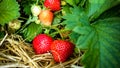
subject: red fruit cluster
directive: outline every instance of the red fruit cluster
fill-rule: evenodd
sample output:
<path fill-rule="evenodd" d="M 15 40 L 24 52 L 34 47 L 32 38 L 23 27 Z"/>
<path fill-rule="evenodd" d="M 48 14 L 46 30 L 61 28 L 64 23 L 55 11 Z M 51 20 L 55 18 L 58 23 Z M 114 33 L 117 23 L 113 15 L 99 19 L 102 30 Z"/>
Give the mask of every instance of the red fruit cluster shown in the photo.
<path fill-rule="evenodd" d="M 34 38 L 33 43 L 33 47 L 36 54 L 41 54 L 45 53 L 49 51 L 51 51 L 51 52 L 53 56 L 55 61 L 58 62 L 63 62 L 67 60 L 71 55 L 73 53 L 74 47 L 74 46 L 71 42 L 63 40 L 56 40 L 52 41 L 54 40 L 49 36 L 45 34 L 40 34 Z"/>
<path fill-rule="evenodd" d="M 44 6 L 49 9 L 42 10 L 39 15 L 39 19 L 43 25 L 48 26 L 50 26 L 51 25 L 53 20 L 53 16 L 54 16 L 52 11 L 57 11 L 61 9 L 60 6 L 60 0 L 45 0 L 44 2 Z"/>

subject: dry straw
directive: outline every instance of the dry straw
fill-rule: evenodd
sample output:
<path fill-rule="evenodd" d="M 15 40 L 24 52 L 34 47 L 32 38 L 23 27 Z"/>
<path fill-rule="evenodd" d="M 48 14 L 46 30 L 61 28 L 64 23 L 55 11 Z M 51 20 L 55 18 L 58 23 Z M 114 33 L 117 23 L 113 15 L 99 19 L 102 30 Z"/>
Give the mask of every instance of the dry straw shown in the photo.
<path fill-rule="evenodd" d="M 48 53 L 37 55 L 35 55 L 32 47 L 32 44 L 28 43 L 26 43 L 24 39 L 21 36 L 17 35 L 13 34 L 15 35 L 10 35 L 6 34 L 4 38 L 1 40 L 0 41 L 1 44 L 0 49 L 0 68 L 12 68 L 10 67 L 14 68 L 18 67 L 19 68 L 19 67 L 22 68 L 76 68 L 78 67 L 77 65 L 81 58 L 80 56 L 72 57 L 67 61 L 63 63 L 55 63 L 51 54 L 52 53 Z M 80 65 L 79 67 L 80 68 Z"/>

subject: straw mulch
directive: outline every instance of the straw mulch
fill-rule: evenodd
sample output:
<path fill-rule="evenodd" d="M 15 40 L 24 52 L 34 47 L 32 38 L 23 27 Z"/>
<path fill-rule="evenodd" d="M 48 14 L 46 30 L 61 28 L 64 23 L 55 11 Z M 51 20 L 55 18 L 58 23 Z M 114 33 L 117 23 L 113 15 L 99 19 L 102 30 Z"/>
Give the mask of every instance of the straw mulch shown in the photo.
<path fill-rule="evenodd" d="M 10 68 L 8 67 L 17 68 L 15 67 L 20 68 L 18 67 L 23 68 L 78 68 L 76 67 L 80 68 L 83 68 L 79 66 L 79 67 L 78 66 L 80 62 L 81 57 L 77 55 L 69 58 L 66 62 L 62 63 L 57 63 L 54 61 L 52 56 L 51 53 L 47 53 L 38 55 L 35 55 L 32 47 L 32 44 L 28 43 L 26 43 L 24 39 L 21 36 L 17 35 L 13 34 L 15 35 L 9 35 L 5 34 L 7 35 L 2 39 L 0 39 L 0 68 Z"/>

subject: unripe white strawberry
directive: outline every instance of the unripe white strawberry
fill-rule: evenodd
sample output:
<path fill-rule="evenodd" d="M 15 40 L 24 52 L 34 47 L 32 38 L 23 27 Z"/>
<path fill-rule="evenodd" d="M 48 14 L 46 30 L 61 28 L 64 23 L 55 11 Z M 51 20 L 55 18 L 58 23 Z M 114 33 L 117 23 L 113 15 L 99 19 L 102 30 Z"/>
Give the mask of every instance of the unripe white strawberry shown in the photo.
<path fill-rule="evenodd" d="M 41 7 L 38 5 L 32 5 L 31 7 L 31 11 L 33 15 L 34 16 L 38 16 L 39 15 L 41 11 Z"/>

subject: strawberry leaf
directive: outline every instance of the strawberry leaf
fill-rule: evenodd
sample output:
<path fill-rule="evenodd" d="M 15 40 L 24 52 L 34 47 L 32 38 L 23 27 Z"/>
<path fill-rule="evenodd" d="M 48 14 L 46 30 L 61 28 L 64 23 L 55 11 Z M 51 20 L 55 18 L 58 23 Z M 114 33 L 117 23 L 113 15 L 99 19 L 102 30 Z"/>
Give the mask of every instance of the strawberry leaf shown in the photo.
<path fill-rule="evenodd" d="M 86 15 L 84 11 L 79 7 L 73 7 L 75 8 L 71 8 L 71 13 L 68 13 L 64 16 L 62 17 L 65 19 L 63 23 L 65 23 L 65 28 L 69 30 L 72 30 L 72 33 L 69 35 L 71 40 L 77 45 L 75 46 L 81 50 L 86 50 L 86 51 L 82 57 L 82 62 L 85 67 L 86 68 L 107 68 L 105 67 L 112 68 L 118 68 L 120 67 L 119 62 L 120 64 L 120 58 L 119 60 L 120 54 L 119 55 L 120 49 L 120 36 L 119 38 L 120 32 L 120 18 L 108 18 L 101 20 L 98 19 L 98 22 L 97 20 L 91 24 L 90 23 L 89 19 Z M 75 36 L 76 35 L 78 36 Z"/>
<path fill-rule="evenodd" d="M 19 3 L 21 4 L 21 8 L 23 8 L 23 13 L 24 11 L 25 15 L 30 15 L 31 13 L 31 8 L 32 4 L 35 4 L 36 0 L 23 0 Z"/>
<path fill-rule="evenodd" d="M 120 49 L 120 36 L 119 38 L 120 32 L 120 18 L 110 18 L 108 19 L 100 20 L 96 22 L 93 24 L 92 25 L 91 30 L 92 30 L 91 32 L 86 34 L 87 35 L 83 35 L 85 36 L 78 39 L 82 39 L 78 41 L 80 41 L 84 39 L 85 41 L 81 44 L 77 46 L 81 48 L 84 47 L 84 45 L 85 43 L 88 47 L 88 49 L 83 57 L 82 61 L 86 68 L 107 68 L 105 67 L 112 68 L 118 68 L 120 67 L 119 62 L 120 64 L 120 58 L 119 60 L 120 54 L 119 55 Z M 86 38 L 86 36 L 88 36 L 87 40 L 89 40 L 89 42 L 85 40 Z"/>
<path fill-rule="evenodd" d="M 81 0 L 65 0 L 67 3 L 73 6 L 78 4 Z"/>
<path fill-rule="evenodd" d="M 19 15 L 19 6 L 17 2 L 15 1 L 17 0 L 1 0 L 0 3 L 0 24 L 3 25 L 6 23 L 7 23 L 12 20 L 18 17 L 19 17 L 20 13 Z"/>
<path fill-rule="evenodd" d="M 65 0 L 66 2 L 72 6 L 74 6 L 78 4 L 81 0 Z"/>
<path fill-rule="evenodd" d="M 83 49 L 88 49 L 90 44 L 91 45 L 92 45 L 92 41 L 91 43 L 92 39 L 95 43 L 96 40 L 93 40 L 93 36 L 95 35 L 95 31 L 94 33 L 92 27 L 88 26 L 80 27 L 80 26 L 76 28 L 75 27 L 73 31 L 78 33 L 82 36 L 79 36 L 77 41 L 76 44 L 78 48 Z M 91 33 L 91 34 L 90 35 L 90 33 Z M 80 47 L 80 45 L 81 45 L 81 46 Z"/>
<path fill-rule="evenodd" d="M 90 20 L 94 20 L 96 18 L 105 11 L 116 5 L 120 4 L 120 1 L 118 0 L 87 0 L 86 9 L 87 14 L 88 12 L 88 17 L 91 17 Z"/>
<path fill-rule="evenodd" d="M 27 5 L 29 4 L 25 5 L 24 6 L 23 12 L 24 11 L 26 15 L 30 15 L 31 13 L 31 8 L 30 10 L 31 6 L 32 5 Z"/>
<path fill-rule="evenodd" d="M 120 4 L 115 6 L 105 12 L 100 15 L 98 19 L 101 19 L 113 17 L 120 17 L 120 11 L 119 13 L 120 9 L 119 5 L 120 6 L 120 5 Z M 119 12 L 116 12 L 117 11 Z"/>
<path fill-rule="evenodd" d="M 22 32 L 23 36 L 25 39 L 27 41 L 31 42 L 35 36 L 42 32 L 42 28 L 41 25 L 33 23 L 29 24 L 31 25 L 27 25 L 29 26 L 25 28 Z"/>
<path fill-rule="evenodd" d="M 77 26 L 81 26 L 85 24 L 88 25 L 89 25 L 88 18 L 87 16 L 86 18 L 85 12 L 84 14 L 83 8 L 75 6 L 73 7 L 75 8 L 70 8 L 70 12 L 72 13 L 66 13 L 66 15 L 62 17 L 66 20 L 62 23 L 66 24 L 65 28 L 68 30 L 72 30 L 73 29 Z M 83 22 L 85 23 L 82 23 Z"/>
<path fill-rule="evenodd" d="M 61 21 L 61 17 L 58 13 L 57 16 L 54 16 L 53 23 L 51 24 L 55 25 L 60 23 Z"/>
<path fill-rule="evenodd" d="M 65 15 L 67 14 L 65 13 L 70 13 L 70 8 L 67 4 L 66 6 L 62 7 L 62 14 Z"/>
<path fill-rule="evenodd" d="M 69 36 L 70 36 L 71 41 L 74 43 L 77 43 L 75 42 L 79 39 L 76 39 L 81 35 L 75 32 L 71 32 Z"/>
<path fill-rule="evenodd" d="M 65 0 L 68 4 L 73 5 L 71 6 L 75 5 L 75 2 L 73 0 Z"/>
<path fill-rule="evenodd" d="M 1 31 L 0 32 L 0 41 L 2 37 L 3 38 L 4 38 L 5 32 Z"/>

